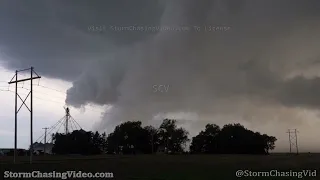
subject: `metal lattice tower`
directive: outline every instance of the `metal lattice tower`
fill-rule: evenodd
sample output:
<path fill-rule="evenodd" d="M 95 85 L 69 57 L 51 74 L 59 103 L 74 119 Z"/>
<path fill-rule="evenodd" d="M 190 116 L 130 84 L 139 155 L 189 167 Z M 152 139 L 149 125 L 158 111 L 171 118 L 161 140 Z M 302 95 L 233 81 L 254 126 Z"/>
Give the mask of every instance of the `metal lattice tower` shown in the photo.
<path fill-rule="evenodd" d="M 46 153 L 46 148 L 47 140 L 46 142 L 47 134 L 47 129 L 50 129 L 46 127 L 45 128 L 41 128 L 45 130 L 44 143 L 44 156 Z"/>
<path fill-rule="evenodd" d="M 287 134 L 288 132 L 289 138 L 290 152 L 291 154 L 294 149 L 296 150 L 296 154 L 300 153 L 299 152 L 298 146 L 298 142 L 297 133 L 298 133 L 297 129 L 288 129 Z"/>
<path fill-rule="evenodd" d="M 56 123 L 52 126 L 46 130 L 45 134 L 44 134 L 38 138 L 36 142 L 41 142 L 45 139 L 44 138 L 46 139 L 47 135 L 51 135 L 49 140 L 45 142 L 52 142 L 53 144 L 52 134 L 57 133 L 58 133 L 62 126 L 64 126 L 64 134 L 69 134 L 71 129 L 71 132 L 76 130 L 80 130 L 82 129 L 80 125 L 77 122 L 71 115 L 70 113 L 70 109 L 68 107 L 66 108 L 64 107 L 66 115 L 62 118 Z"/>
<path fill-rule="evenodd" d="M 68 107 L 66 108 L 65 109 L 66 113 L 65 118 L 65 134 L 68 134 L 69 133 L 69 129 L 68 125 L 70 117 L 70 111 Z"/>

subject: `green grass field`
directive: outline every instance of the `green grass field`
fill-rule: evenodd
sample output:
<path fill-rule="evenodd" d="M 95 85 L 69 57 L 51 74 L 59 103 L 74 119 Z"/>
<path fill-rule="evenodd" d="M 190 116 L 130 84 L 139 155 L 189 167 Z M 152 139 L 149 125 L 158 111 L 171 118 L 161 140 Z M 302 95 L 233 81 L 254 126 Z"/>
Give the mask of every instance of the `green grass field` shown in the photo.
<path fill-rule="evenodd" d="M 235 174 L 237 170 L 268 171 L 270 170 L 287 171 L 315 170 L 320 171 L 320 154 L 302 154 L 298 155 L 274 154 L 269 156 L 251 155 L 158 155 L 114 156 L 110 155 L 92 156 L 82 157 L 84 156 L 35 156 L 33 164 L 29 164 L 29 157 L 19 157 L 16 165 L 12 164 L 13 157 L 1 157 L 1 170 L 4 171 L 10 170 L 15 171 L 29 171 L 36 170 L 45 172 L 52 171 L 69 171 L 98 172 L 113 172 L 115 179 L 168 180 L 206 180 L 253 179 L 299 179 L 294 177 L 247 177 L 237 178 Z M 317 177 L 304 177 L 301 179 L 320 179 L 320 173 Z"/>

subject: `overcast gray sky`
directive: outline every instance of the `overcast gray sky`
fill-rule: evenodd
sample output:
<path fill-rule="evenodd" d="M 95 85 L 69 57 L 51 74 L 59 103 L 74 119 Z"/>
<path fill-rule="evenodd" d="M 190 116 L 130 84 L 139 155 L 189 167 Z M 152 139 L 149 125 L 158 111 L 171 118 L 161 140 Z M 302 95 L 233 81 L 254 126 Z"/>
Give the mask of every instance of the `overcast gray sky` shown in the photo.
<path fill-rule="evenodd" d="M 35 99 L 35 132 L 41 133 L 42 126 L 50 126 L 62 117 L 64 102 L 73 107 L 72 113 L 88 130 L 111 131 L 115 125 L 128 120 L 141 120 L 145 125 L 150 124 L 158 125 L 164 117 L 176 118 L 193 136 L 203 129 L 206 123 L 214 123 L 221 125 L 232 122 L 240 122 L 248 128 L 278 137 L 276 151 L 288 151 L 287 128 L 297 128 L 299 132 L 299 143 L 302 151 L 319 151 L 320 140 L 316 138 L 320 133 L 317 129 L 320 125 L 319 117 L 320 67 L 320 11 L 320 2 L 316 0 L 285 0 L 281 1 L 273 0 L 165 0 L 151 1 L 147 0 L 73 1 L 31 1 L 3 0 L 0 4 L 0 34 L 1 90 L 7 89 L 5 81 L 9 81 L 17 69 L 34 66 L 37 73 L 43 77 L 40 81 L 40 85 L 57 89 L 68 93 L 54 91 L 38 86 L 39 94 L 34 95 L 46 100 Z M 12 92 L 0 91 L 1 103 L 0 107 L 1 111 L 0 146 L 13 147 L 14 96 Z M 21 113 L 21 121 L 19 125 L 19 146 L 24 147 L 28 144 L 29 134 L 27 115 L 27 111 Z M 164 85 L 169 88 L 163 93 L 154 91 L 154 85 Z M 158 31 L 145 30 L 145 27 L 161 27 Z M 85 112 L 79 110 L 80 107 L 87 107 Z M 95 104 L 95 110 L 87 104 Z"/>

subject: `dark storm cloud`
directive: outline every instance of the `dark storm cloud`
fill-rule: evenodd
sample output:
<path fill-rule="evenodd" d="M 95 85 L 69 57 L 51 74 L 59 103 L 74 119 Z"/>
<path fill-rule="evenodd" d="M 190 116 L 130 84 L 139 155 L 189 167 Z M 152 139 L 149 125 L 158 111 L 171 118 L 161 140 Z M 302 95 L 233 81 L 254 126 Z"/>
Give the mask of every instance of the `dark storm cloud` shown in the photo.
<path fill-rule="evenodd" d="M 307 79 L 301 76 L 298 76 L 284 83 L 281 88 L 279 88 L 277 99 L 284 104 L 288 106 L 305 106 L 309 108 L 319 108 L 320 104 L 320 98 L 319 94 L 320 90 L 320 78 L 316 77 L 311 79 Z"/>
<path fill-rule="evenodd" d="M 98 59 L 104 58 L 114 47 L 114 45 L 129 45 L 134 42 L 141 40 L 149 34 L 138 32 L 125 32 L 119 33 L 111 31 L 109 26 L 114 25 L 121 26 L 136 24 L 158 24 L 158 18 L 161 13 L 161 7 L 158 7 L 157 1 L 150 2 L 146 0 L 128 1 L 119 0 L 103 1 L 36 1 L 24 2 L 12 0 L 14 1 L 2 1 L 0 8 L 0 44 L 2 48 L 3 59 L 9 59 L 8 68 L 23 68 L 31 66 L 35 66 L 42 74 L 63 79 L 72 80 L 85 70 L 87 64 L 91 63 Z M 97 33 L 89 32 L 88 27 L 93 26 L 103 26 L 107 27 L 105 31 L 101 33 Z"/>
<path fill-rule="evenodd" d="M 249 121 L 250 113 L 259 116 L 267 116 L 261 109 L 273 107 L 274 113 L 285 114 L 276 110 L 280 106 L 318 108 L 316 91 L 320 85 L 317 77 L 315 61 L 319 56 L 320 38 L 319 14 L 320 1 L 289 1 L 217 0 L 170 0 L 166 1 L 113 1 L 64 1 L 42 1 L 34 5 L 18 4 L 14 1 L 6 1 L 6 8 L 1 6 L 1 22 L 7 23 L 0 30 L 2 52 L 10 59 L 8 67 L 13 68 L 34 64 L 43 74 L 67 80 L 73 80 L 73 86 L 69 91 L 66 103 L 79 106 L 89 103 L 112 104 L 111 111 L 106 114 L 98 128 L 104 128 L 126 120 L 138 120 L 149 121 L 155 114 L 171 112 L 194 112 L 200 114 L 199 119 L 209 119 L 214 116 L 229 115 L 237 116 Z M 135 26 L 188 27 L 186 31 L 160 31 L 156 33 L 124 30 L 120 31 L 110 30 L 110 25 L 120 27 L 135 25 Z M 87 28 L 92 25 L 106 25 L 104 33 L 88 32 Z M 164 93 L 154 92 L 153 85 L 165 85 L 170 88 Z M 218 26 L 223 27 L 214 32 L 208 32 L 208 28 L 212 29 Z M 288 118 L 294 116 L 287 113 Z"/>

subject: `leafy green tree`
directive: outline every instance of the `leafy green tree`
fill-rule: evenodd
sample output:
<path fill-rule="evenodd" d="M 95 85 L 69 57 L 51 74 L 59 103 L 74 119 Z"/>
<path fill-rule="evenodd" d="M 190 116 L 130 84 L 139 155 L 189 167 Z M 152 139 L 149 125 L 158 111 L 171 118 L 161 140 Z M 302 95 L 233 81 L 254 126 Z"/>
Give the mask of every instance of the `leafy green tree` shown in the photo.
<path fill-rule="evenodd" d="M 148 129 L 142 127 L 140 121 L 132 122 L 133 121 L 129 121 L 116 126 L 116 127 L 113 133 L 109 134 L 109 135 L 107 139 L 107 152 L 113 154 L 123 153 L 125 154 L 146 153 L 150 153 L 151 151 L 150 135 Z"/>
<path fill-rule="evenodd" d="M 185 144 L 189 141 L 188 137 L 188 133 L 185 129 L 181 128 L 177 128 L 176 121 L 177 120 L 168 119 L 164 119 L 158 130 L 159 144 L 160 145 L 166 147 L 167 152 L 176 153 L 180 153 L 184 152 L 184 148 Z"/>
<path fill-rule="evenodd" d="M 54 145 L 52 151 L 56 154 L 80 154 L 87 155 L 100 154 L 104 151 L 102 151 L 103 144 L 106 144 L 106 139 L 102 139 L 104 137 L 97 132 L 93 133 L 94 132 L 88 132 L 81 130 L 76 130 L 71 133 L 66 135 L 66 134 L 57 133 L 53 135 Z"/>
<path fill-rule="evenodd" d="M 206 153 L 217 153 L 218 151 L 218 144 L 217 137 L 220 132 L 221 131 L 219 126 L 215 124 L 209 124 L 205 126 L 205 131 L 201 131 L 196 137 L 193 137 L 191 147 L 190 145 L 190 150 L 191 152 Z"/>
<path fill-rule="evenodd" d="M 209 123 L 206 127 L 205 131 L 201 131 L 198 135 L 193 138 L 191 143 L 190 150 L 193 153 L 215 153 L 238 154 L 268 154 L 271 149 L 272 151 L 275 147 L 275 141 L 277 140 L 275 137 L 264 134 L 262 135 L 258 132 L 254 132 L 245 128 L 240 124 L 227 124 L 220 130 L 219 126 L 210 124 Z"/>

